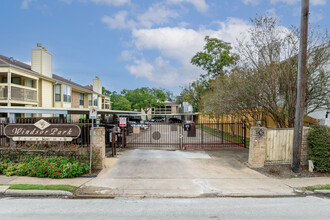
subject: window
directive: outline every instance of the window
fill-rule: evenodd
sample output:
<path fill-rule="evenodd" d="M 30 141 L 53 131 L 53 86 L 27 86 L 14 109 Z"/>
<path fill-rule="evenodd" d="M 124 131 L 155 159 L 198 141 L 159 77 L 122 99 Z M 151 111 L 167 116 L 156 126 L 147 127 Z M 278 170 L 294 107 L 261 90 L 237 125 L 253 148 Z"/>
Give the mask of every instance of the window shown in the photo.
<path fill-rule="evenodd" d="M 92 101 L 92 94 L 88 94 L 89 106 L 92 106 L 93 102 Z"/>
<path fill-rule="evenodd" d="M 98 106 L 98 96 L 95 94 L 93 95 L 94 99 L 94 106 Z"/>
<path fill-rule="evenodd" d="M 55 85 L 55 101 L 61 101 L 61 85 Z"/>
<path fill-rule="evenodd" d="M 84 94 L 82 93 L 80 93 L 80 105 L 84 105 Z"/>
<path fill-rule="evenodd" d="M 33 80 L 26 80 L 26 86 L 32 88 L 33 88 Z"/>
<path fill-rule="evenodd" d="M 66 102 L 71 102 L 71 87 L 64 85 L 63 86 L 63 101 Z"/>
<path fill-rule="evenodd" d="M 19 77 L 12 77 L 11 79 L 11 83 L 19 85 L 21 85 L 21 78 Z"/>

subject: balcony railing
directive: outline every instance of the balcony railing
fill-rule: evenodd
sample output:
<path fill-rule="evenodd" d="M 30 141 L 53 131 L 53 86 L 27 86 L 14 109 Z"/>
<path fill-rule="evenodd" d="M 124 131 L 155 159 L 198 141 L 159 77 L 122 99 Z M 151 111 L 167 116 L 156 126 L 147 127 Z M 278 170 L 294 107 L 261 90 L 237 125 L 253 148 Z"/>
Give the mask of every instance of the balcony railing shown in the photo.
<path fill-rule="evenodd" d="M 2 85 L 0 85 L 0 100 L 7 100 L 8 98 L 8 86 Z"/>
<path fill-rule="evenodd" d="M 37 93 L 36 89 L 30 88 L 22 88 L 22 86 L 13 86 L 12 84 L 11 91 L 11 100 L 19 101 L 30 102 L 37 102 Z"/>

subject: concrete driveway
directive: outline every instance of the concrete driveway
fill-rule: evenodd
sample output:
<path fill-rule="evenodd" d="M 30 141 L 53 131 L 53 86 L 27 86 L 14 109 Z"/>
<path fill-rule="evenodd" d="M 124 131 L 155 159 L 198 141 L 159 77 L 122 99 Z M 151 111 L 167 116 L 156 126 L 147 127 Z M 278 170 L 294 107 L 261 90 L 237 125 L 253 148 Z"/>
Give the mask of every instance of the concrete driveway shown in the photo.
<path fill-rule="evenodd" d="M 87 183 L 77 192 L 82 195 L 132 196 L 163 197 L 196 197 L 229 196 L 271 196 L 294 195 L 293 190 L 289 187 L 278 180 L 267 177 L 253 170 L 249 169 L 246 165 L 248 149 L 228 149 L 208 151 L 187 151 L 149 150 L 137 149 L 124 151 L 116 163 L 109 168 L 103 170 L 98 177 Z"/>

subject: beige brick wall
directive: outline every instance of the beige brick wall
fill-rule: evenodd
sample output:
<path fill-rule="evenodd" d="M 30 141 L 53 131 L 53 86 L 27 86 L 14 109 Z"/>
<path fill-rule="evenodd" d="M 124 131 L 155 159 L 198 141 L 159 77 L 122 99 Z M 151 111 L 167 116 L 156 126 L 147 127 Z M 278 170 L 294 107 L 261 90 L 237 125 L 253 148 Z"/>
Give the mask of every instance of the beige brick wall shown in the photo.
<path fill-rule="evenodd" d="M 252 168 L 256 168 L 263 167 L 265 162 L 266 157 L 267 137 L 267 128 L 263 127 L 252 127 L 250 131 L 250 141 L 249 152 L 248 165 Z"/>
<path fill-rule="evenodd" d="M 95 169 L 103 169 L 105 164 L 105 131 L 104 127 L 97 127 L 95 128 L 94 129 L 93 144 L 93 148 L 94 146 L 96 152 L 98 152 L 98 158 L 99 162 L 96 166 Z"/>
<path fill-rule="evenodd" d="M 71 99 L 72 105 L 71 104 L 72 108 L 79 108 L 80 104 L 80 93 L 75 91 L 72 91 L 72 95 Z"/>

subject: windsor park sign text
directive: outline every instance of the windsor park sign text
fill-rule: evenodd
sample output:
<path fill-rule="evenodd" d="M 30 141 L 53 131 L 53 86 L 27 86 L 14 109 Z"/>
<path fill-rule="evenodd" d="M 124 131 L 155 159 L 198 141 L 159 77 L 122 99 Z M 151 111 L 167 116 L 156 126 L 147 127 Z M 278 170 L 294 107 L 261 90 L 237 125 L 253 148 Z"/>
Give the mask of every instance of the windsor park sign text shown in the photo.
<path fill-rule="evenodd" d="M 46 121 L 42 119 L 34 124 L 10 124 L 5 127 L 4 133 L 7 137 L 11 138 L 15 141 L 72 141 L 72 139 L 77 139 L 80 135 L 81 131 L 80 127 L 74 124 L 51 124 Z"/>

